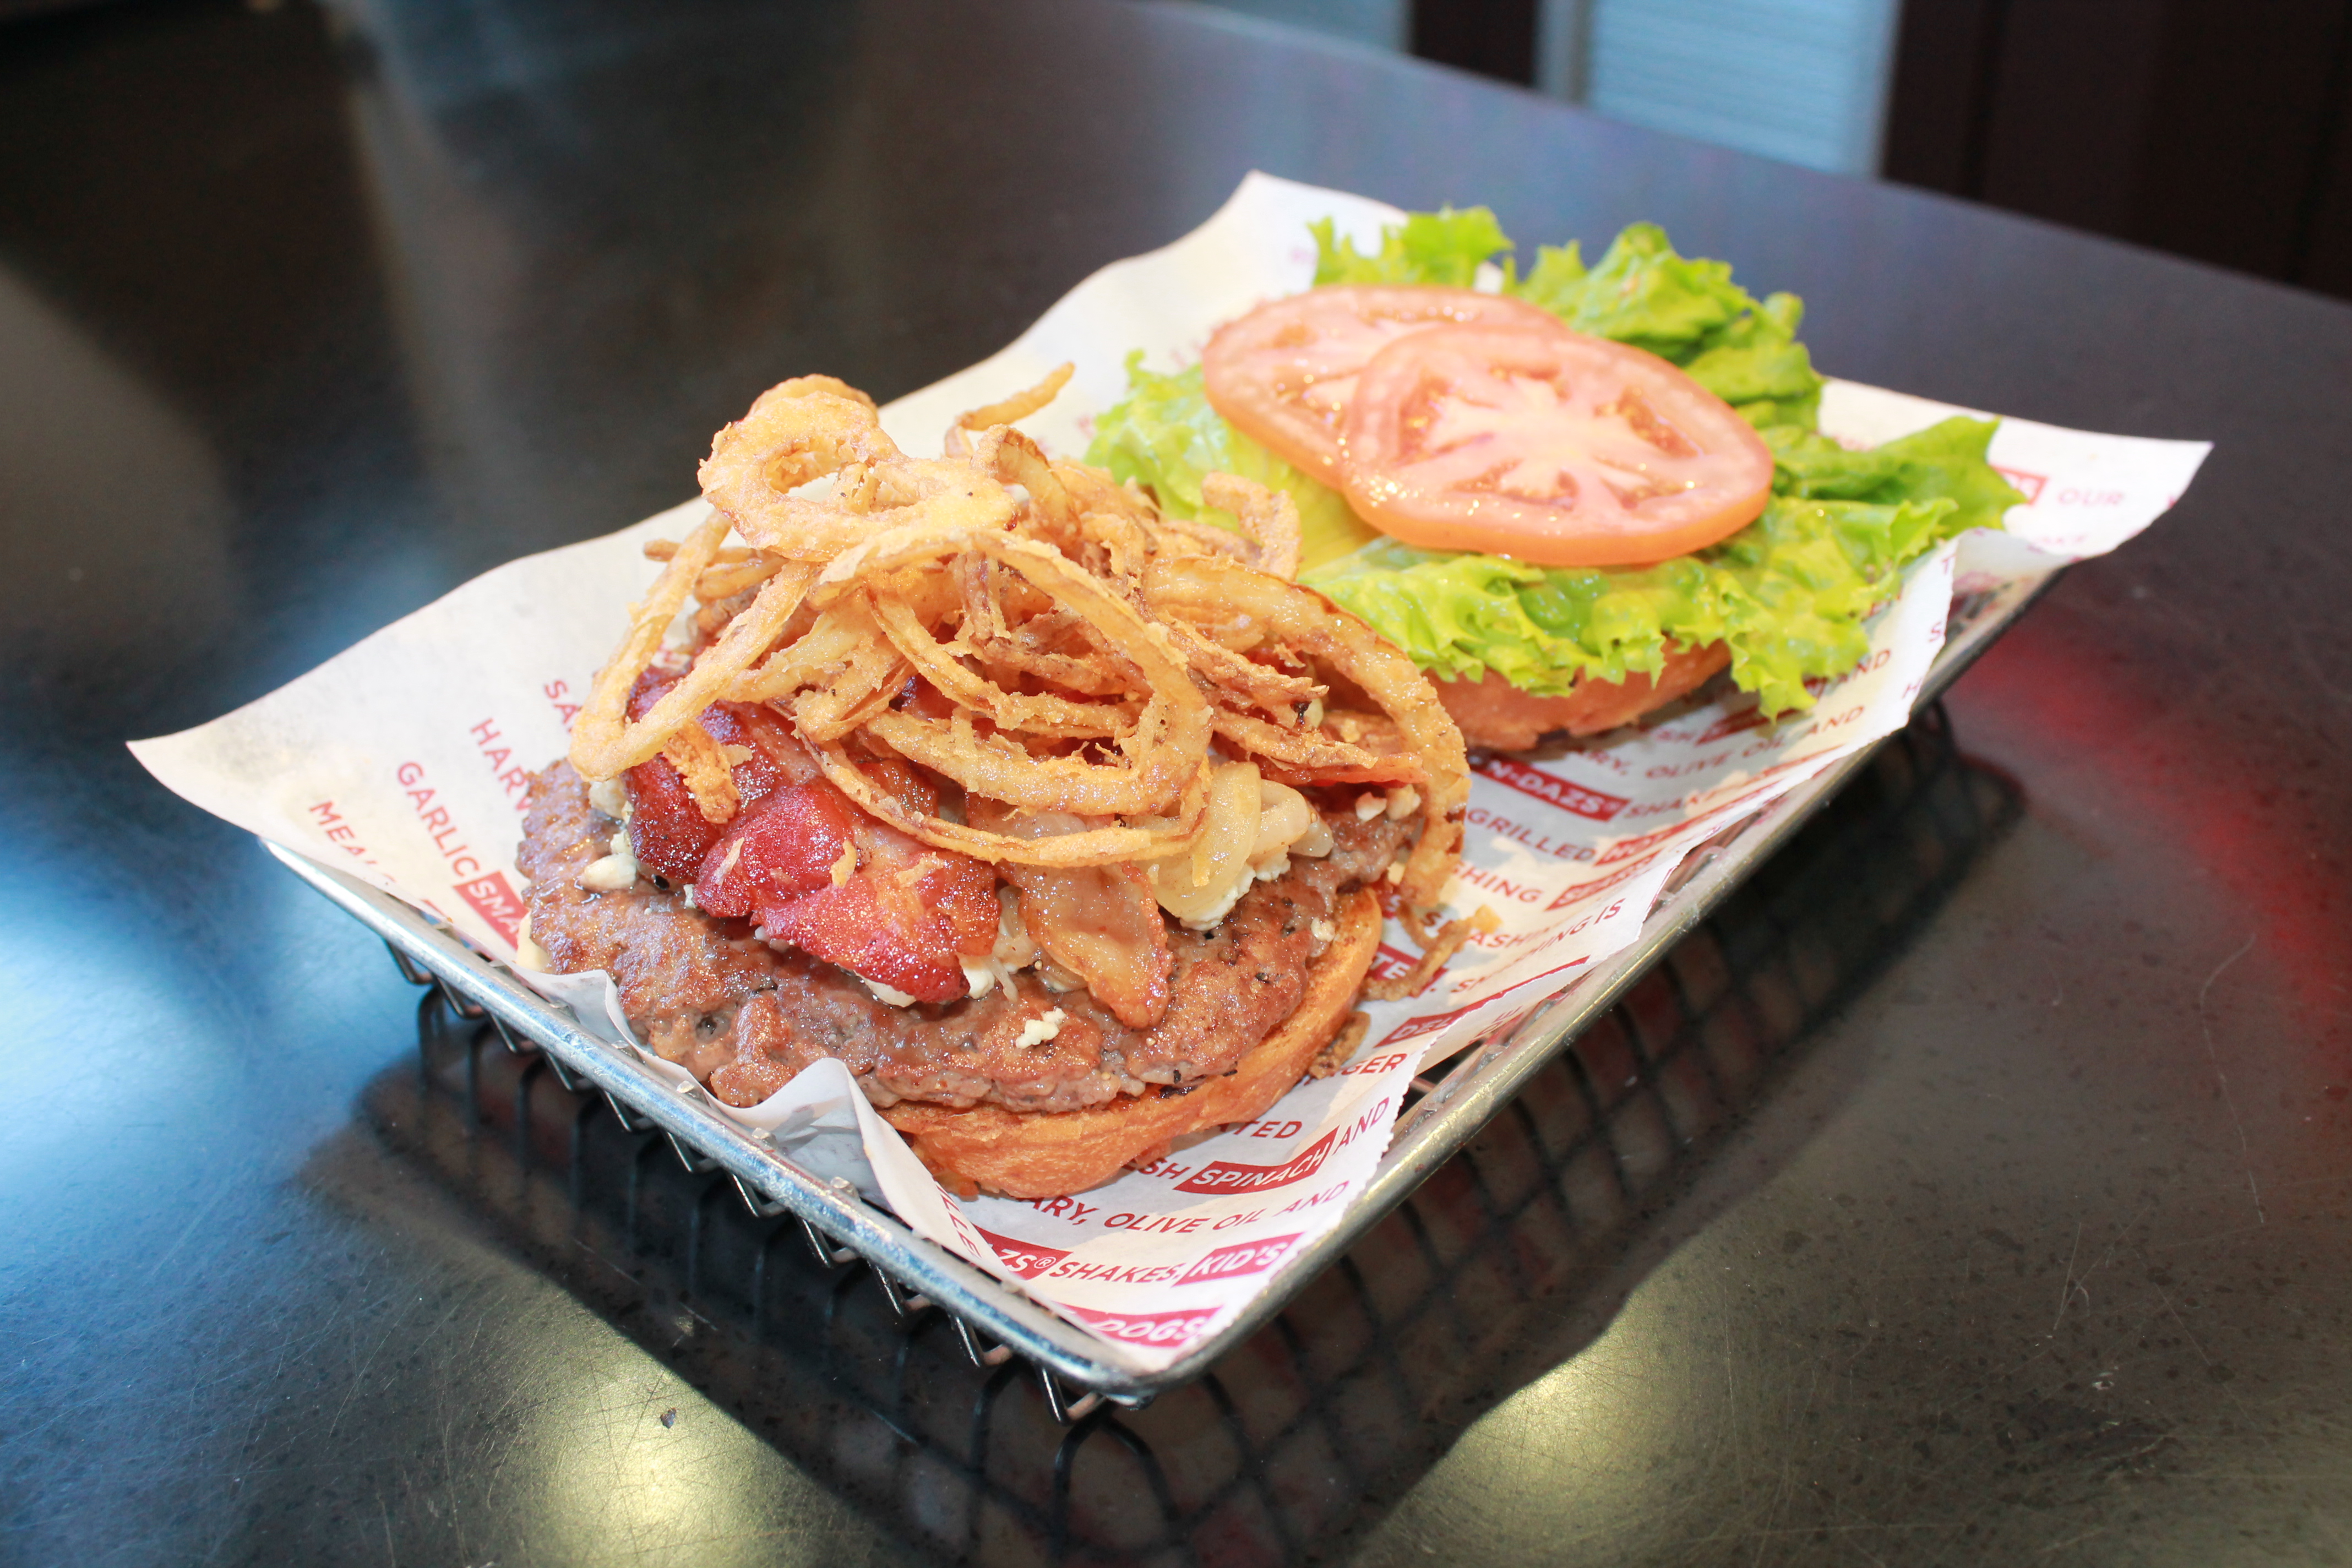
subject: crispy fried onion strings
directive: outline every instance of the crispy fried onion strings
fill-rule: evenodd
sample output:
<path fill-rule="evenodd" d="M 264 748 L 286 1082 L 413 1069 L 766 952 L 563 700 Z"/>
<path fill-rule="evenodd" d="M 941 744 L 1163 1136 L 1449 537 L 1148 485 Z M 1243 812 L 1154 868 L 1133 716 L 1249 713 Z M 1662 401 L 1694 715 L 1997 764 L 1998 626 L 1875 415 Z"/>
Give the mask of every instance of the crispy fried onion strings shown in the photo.
<path fill-rule="evenodd" d="M 1161 826 L 1106 827 L 1044 838 L 1016 838 L 908 811 L 866 781 L 836 743 L 819 749 L 828 776 L 866 808 L 925 842 L 989 859 L 1052 866 L 1091 865 L 1170 854 L 1196 829 L 1205 796 L 1211 712 L 1165 631 L 1050 546 L 997 531 L 914 527 L 877 537 L 829 563 L 810 595 L 816 606 L 860 592 L 877 599 L 872 584 L 907 568 L 971 552 L 1005 567 L 1080 617 L 1139 678 L 1146 700 L 1131 715 L 1108 705 L 1018 698 L 965 671 L 951 677 L 958 689 L 944 692 L 1009 729 L 1032 718 L 1102 731 L 1120 763 L 1091 760 L 1099 744 L 1066 755 L 1035 755 L 1003 731 L 983 736 L 965 710 L 942 720 L 887 708 L 865 720 L 863 733 L 981 795 L 1013 805 L 1091 816 L 1173 815 Z M 887 612 L 884 628 L 895 650 L 944 673 L 952 660 L 919 624 Z"/>
<path fill-rule="evenodd" d="M 1295 501 L 1288 494 L 1224 473 L 1212 473 L 1202 479 L 1202 498 L 1207 505 L 1233 513 L 1256 548 L 1255 564 L 1260 571 L 1287 580 L 1295 577 L 1300 563 L 1302 545 L 1301 527 Z"/>
<path fill-rule="evenodd" d="M 1413 970 L 1391 979 L 1369 978 L 1362 993 L 1369 999 L 1379 1001 L 1404 1000 L 1421 994 L 1458 951 L 1476 934 L 1491 933 L 1501 928 L 1501 920 L 1490 907 L 1483 906 L 1472 915 L 1446 922 L 1429 940 Z"/>
<path fill-rule="evenodd" d="M 956 428 L 964 431 L 979 431 L 993 426 L 1009 426 L 1046 407 L 1074 374 L 1074 362 L 1064 362 L 1031 388 L 993 404 L 987 405 L 962 415 L 957 422 Z"/>
<path fill-rule="evenodd" d="M 891 595 L 872 600 L 882 631 L 917 673 L 930 682 L 942 695 L 963 707 L 986 714 L 996 726 L 1058 738 L 1090 739 L 1119 736 L 1132 729 L 1133 715 L 1117 704 L 1074 701 L 1055 696 L 1013 694 L 958 663 L 952 647 L 938 642 L 906 601 Z"/>
<path fill-rule="evenodd" d="M 709 821 L 724 822 L 741 808 L 728 756 L 698 721 L 711 703 L 766 704 L 789 716 L 827 777 L 862 808 L 926 843 L 994 862 L 1057 867 L 1162 861 L 1198 873 L 1217 773 L 1243 770 L 1279 795 L 1290 784 L 1377 783 L 1413 791 L 1425 819 L 1399 885 L 1409 911 L 1435 906 L 1459 842 L 1468 785 L 1462 740 L 1433 691 L 1405 658 L 1313 592 L 1285 580 L 1298 563 L 1298 518 L 1290 498 L 1228 474 L 1209 477 L 1203 499 L 1239 520 L 1239 533 L 1163 517 L 1150 496 L 1086 465 L 1055 460 L 1006 422 L 1044 407 L 1068 377 L 1066 366 L 1035 387 L 971 413 L 950 433 L 945 459 L 909 459 L 881 428 L 871 401 L 829 377 L 803 377 L 774 387 L 716 438 L 701 474 L 714 515 L 680 544 L 646 547 L 665 566 L 575 723 L 572 761 L 592 781 L 666 756 Z M 900 756 L 952 781 L 971 797 L 1087 822 L 1063 833 L 1017 837 L 972 826 L 957 798 L 926 812 L 895 796 L 866 766 L 877 756 Z M 629 697 L 692 594 L 702 605 L 692 624 L 709 641 L 641 718 L 628 720 Z M 1333 683 L 1365 693 L 1385 716 L 1324 712 Z"/>
<path fill-rule="evenodd" d="M 1146 581 L 1147 602 L 1154 611 L 1177 617 L 1229 618 L 1237 614 L 1254 618 L 1275 640 L 1355 682 L 1392 721 L 1426 776 L 1420 787 L 1424 825 L 1398 886 L 1407 905 L 1423 909 L 1438 902 L 1460 843 L 1470 787 L 1464 742 L 1430 685 L 1402 653 L 1315 593 L 1213 557 L 1156 559 Z M 1320 735 L 1286 731 L 1219 707 L 1214 722 L 1220 735 L 1244 749 L 1286 763 L 1333 746 L 1367 757 L 1370 754 Z"/>
<path fill-rule="evenodd" d="M 880 530 L 920 521 L 938 525 L 999 528 L 1011 521 L 1015 504 L 1002 480 L 969 463 L 908 458 L 882 429 L 871 402 L 831 377 L 809 376 L 784 382 L 760 396 L 744 418 L 719 431 L 698 473 L 705 496 L 749 544 L 783 559 L 821 563 Z M 792 493 L 826 478 L 835 481 L 831 497 Z"/>
<path fill-rule="evenodd" d="M 660 753 L 677 732 L 725 693 L 738 676 L 761 656 L 797 610 L 816 572 L 812 566 L 785 566 L 767 580 L 751 604 L 735 616 L 717 640 L 701 650 L 685 677 L 636 721 L 626 721 L 627 696 L 637 679 L 649 666 L 692 585 L 710 562 L 729 529 L 725 515 L 714 515 L 680 545 L 646 600 L 633 609 L 630 627 L 613 660 L 600 672 L 588 701 L 574 721 L 570 755 L 575 769 L 590 781 L 610 778 Z"/>
<path fill-rule="evenodd" d="M 673 735 L 660 754 L 678 770 L 701 816 L 710 823 L 724 825 L 740 810 L 741 798 L 729 763 L 719 745 L 698 720 L 690 720 Z"/>

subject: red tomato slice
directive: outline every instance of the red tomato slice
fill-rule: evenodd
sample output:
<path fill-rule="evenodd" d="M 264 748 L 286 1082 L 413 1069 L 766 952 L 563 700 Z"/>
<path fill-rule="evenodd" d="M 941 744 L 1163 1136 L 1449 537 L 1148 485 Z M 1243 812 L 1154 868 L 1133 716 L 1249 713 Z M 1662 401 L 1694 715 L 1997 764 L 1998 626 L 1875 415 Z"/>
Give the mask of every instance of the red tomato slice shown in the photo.
<path fill-rule="evenodd" d="M 1402 334 L 1439 327 L 1486 323 L 1559 330 L 1556 318 L 1523 301 L 1458 289 L 1427 286 L 1328 286 L 1267 304 L 1218 330 L 1202 354 L 1204 386 L 1213 407 L 1232 424 L 1311 476 L 1337 488 L 1339 482 L 1341 427 L 1358 374 L 1376 353 Z"/>
<path fill-rule="evenodd" d="M 1768 447 L 1733 409 L 1662 359 L 1620 343 L 1571 332 L 1555 323 L 1541 331 L 1486 327 L 1434 328 L 1396 339 L 1358 377 L 1344 428 L 1346 496 L 1360 514 L 1396 538 L 1424 548 L 1506 555 L 1554 567 L 1655 563 L 1721 541 L 1753 521 L 1768 502 L 1774 465 Z"/>

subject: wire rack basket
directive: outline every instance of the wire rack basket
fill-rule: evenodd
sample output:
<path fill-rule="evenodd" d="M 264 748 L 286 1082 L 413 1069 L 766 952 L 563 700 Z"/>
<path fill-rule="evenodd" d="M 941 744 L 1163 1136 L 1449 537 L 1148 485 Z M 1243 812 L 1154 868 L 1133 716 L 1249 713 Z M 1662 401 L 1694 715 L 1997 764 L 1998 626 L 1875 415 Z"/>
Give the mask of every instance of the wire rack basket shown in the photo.
<path fill-rule="evenodd" d="M 619 1133 L 670 1148 L 686 1173 L 731 1193 L 754 1221 L 785 1220 L 815 1261 L 829 1269 L 862 1260 L 894 1314 L 935 1317 L 972 1364 L 996 1370 L 1019 1363 L 1034 1369 L 1048 1416 L 1062 1426 L 1083 1419 L 1106 1402 L 1138 1408 L 1160 1392 L 1190 1384 L 1267 1327 L 1517 1099 L 1840 790 L 1885 754 L 1909 756 L 1932 733 L 1949 754 L 1948 728 L 1931 708 L 1946 686 L 2048 584 L 2054 573 L 1954 603 L 1947 643 L 1917 700 L 1922 718 L 1908 731 L 1849 757 L 1711 840 L 1686 859 L 1629 949 L 1591 968 L 1577 984 L 1507 1031 L 1480 1042 L 1413 1083 L 1389 1148 L 1368 1188 L 1332 1230 L 1287 1258 L 1255 1301 L 1167 1368 L 1150 1369 L 911 1231 L 842 1182 L 820 1182 L 723 1117 L 704 1091 L 671 1089 L 630 1054 L 583 1027 L 566 1007 L 539 996 L 502 963 L 484 958 L 431 917 L 339 872 L 269 845 L 293 871 L 383 937 L 404 973 L 535 1064 L 556 1090 L 605 1105 Z M 1696 1108 L 1725 1098 L 1694 1056 L 1677 1066 L 1637 1059 L 1622 1085 L 1652 1089 L 1673 1126 L 1689 1127 Z M 1579 1092 L 1604 1110 L 1616 1092 L 1602 1081 Z"/>
<path fill-rule="evenodd" d="M 457 1195 L 465 1211 L 884 1529 L 925 1553 L 960 1562 L 1273 1563 L 1292 1561 L 1361 1531 L 1493 1402 L 1571 1356 L 1605 1326 L 1652 1215 L 1681 1197 L 1830 1015 L 1894 958 L 2018 810 L 2015 786 L 1962 756 L 1937 708 L 1885 747 L 1843 793 L 1570 1044 L 1549 1056 L 1505 1109 L 1265 1324 L 1193 1380 L 1141 1408 L 1087 1401 L 1000 1345 L 992 1349 L 847 1249 L 813 1250 L 797 1218 L 751 1215 L 722 1169 L 688 1170 L 662 1134 L 596 1094 L 565 1089 L 550 1053 L 513 1048 L 486 1014 L 435 983 L 420 1004 L 418 1063 L 383 1073 L 364 1095 L 364 1116 L 396 1155 Z"/>

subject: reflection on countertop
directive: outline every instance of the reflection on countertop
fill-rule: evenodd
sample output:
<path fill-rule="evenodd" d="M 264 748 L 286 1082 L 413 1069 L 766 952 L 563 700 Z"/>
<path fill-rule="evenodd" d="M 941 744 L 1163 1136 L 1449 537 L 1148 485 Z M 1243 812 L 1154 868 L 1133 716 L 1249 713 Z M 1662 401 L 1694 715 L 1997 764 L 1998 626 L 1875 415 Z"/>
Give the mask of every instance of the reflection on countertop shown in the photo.
<path fill-rule="evenodd" d="M 628 1130 L 604 1101 L 566 1090 L 542 1058 L 502 1048 L 499 1034 L 428 991 L 420 1008 L 420 1065 L 387 1070 L 366 1091 L 363 1115 L 401 1163 L 428 1175 L 506 1245 L 627 1334 L 806 1475 L 925 1556 L 958 1561 L 1089 1560 L 1277 1563 L 1361 1535 L 1483 1415 L 1534 1382 L 1558 1430 L 1587 1426 L 1608 1407 L 1577 1393 L 1577 1372 L 1658 1253 L 1654 1216 L 1707 1168 L 1728 1131 L 1763 1101 L 1815 1024 L 1877 973 L 2017 813 L 2015 787 L 1960 756 L 1941 710 L 1931 710 L 1645 982 L 1534 1080 L 1511 1109 L 1267 1328 L 1202 1379 L 1137 1411 L 1101 1407 L 1064 1427 L 1034 1368 L 972 1352 L 938 1310 L 910 1305 L 864 1265 L 813 1254 L 797 1222 L 753 1218 L 723 1173 L 689 1173 L 657 1134 Z M 599 1479 L 645 1423 L 599 1417 L 537 1424 L 565 1451 L 531 1455 L 553 1519 L 628 1509 L 630 1531 L 667 1538 L 694 1520 L 732 1535 L 760 1512 L 686 1458 L 666 1426 L 617 1491 Z M 310 1171 L 326 1194 L 364 1210 L 327 1153 Z M 539 1397 L 599 1405 L 556 1373 Z M 1704 1222 L 1680 1203 L 1677 1228 Z"/>

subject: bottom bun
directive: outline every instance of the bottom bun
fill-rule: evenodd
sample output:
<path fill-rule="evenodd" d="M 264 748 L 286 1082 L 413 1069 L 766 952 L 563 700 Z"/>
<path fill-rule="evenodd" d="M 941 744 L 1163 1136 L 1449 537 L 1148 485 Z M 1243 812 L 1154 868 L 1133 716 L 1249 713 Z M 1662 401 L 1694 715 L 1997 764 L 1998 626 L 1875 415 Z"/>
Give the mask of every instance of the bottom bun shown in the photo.
<path fill-rule="evenodd" d="M 1058 1196 L 1097 1186 L 1134 1163 L 1150 1162 L 1180 1139 L 1257 1117 L 1303 1078 L 1318 1052 L 1335 1037 L 1354 1005 L 1377 948 L 1383 921 L 1378 898 L 1370 889 L 1359 889 L 1337 912 L 1338 933 L 1308 971 L 1306 994 L 1290 1017 L 1240 1059 L 1233 1071 L 1180 1093 L 1160 1092 L 1077 1111 L 1021 1114 L 991 1105 L 963 1110 L 905 1101 L 881 1111 L 943 1184 L 968 1194 L 977 1188 L 1020 1199 Z"/>
<path fill-rule="evenodd" d="M 1637 673 L 1618 683 L 1580 679 L 1566 696 L 1538 697 L 1521 691 L 1490 669 L 1480 682 L 1432 680 L 1470 747 L 1520 752 L 1533 747 L 1544 735 L 1563 731 L 1573 736 L 1594 735 L 1627 723 L 1688 693 L 1730 664 L 1727 646 L 1718 642 L 1694 647 L 1669 646 L 1662 669 L 1654 676 Z"/>

